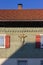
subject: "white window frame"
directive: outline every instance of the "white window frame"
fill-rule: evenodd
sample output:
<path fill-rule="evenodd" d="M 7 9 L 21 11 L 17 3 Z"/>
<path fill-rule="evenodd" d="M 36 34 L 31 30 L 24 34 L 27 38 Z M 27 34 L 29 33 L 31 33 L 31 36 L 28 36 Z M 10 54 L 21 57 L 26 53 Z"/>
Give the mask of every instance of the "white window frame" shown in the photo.
<path fill-rule="evenodd" d="M 4 46 L 0 46 L 0 48 L 5 48 L 5 39 L 6 34 L 0 34 L 0 36 L 4 36 L 4 43 L 3 41 L 4 45 Z"/>

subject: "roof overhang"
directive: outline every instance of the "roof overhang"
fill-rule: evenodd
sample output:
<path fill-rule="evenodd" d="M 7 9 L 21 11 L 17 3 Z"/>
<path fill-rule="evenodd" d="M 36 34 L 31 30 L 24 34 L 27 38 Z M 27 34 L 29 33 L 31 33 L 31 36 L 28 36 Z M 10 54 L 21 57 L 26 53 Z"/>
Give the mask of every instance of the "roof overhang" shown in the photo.
<path fill-rule="evenodd" d="M 35 21 L 40 22 L 41 21 L 42 23 L 43 20 L 0 20 L 1 22 L 5 21 L 3 22 L 9 22 L 7 21 L 12 22 L 22 22 L 20 21 L 24 22 L 22 21 L 27 22 L 25 21 L 30 22 L 28 21 L 32 22 L 30 21 L 37 22 Z"/>

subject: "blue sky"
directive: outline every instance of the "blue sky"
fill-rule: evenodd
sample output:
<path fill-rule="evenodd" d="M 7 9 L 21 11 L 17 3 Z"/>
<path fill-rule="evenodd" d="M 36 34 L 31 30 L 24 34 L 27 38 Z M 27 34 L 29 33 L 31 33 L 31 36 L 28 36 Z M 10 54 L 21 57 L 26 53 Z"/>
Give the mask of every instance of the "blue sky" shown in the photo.
<path fill-rule="evenodd" d="M 17 9 L 17 4 L 21 3 L 22 5 L 23 3 L 23 9 L 43 9 L 43 0 L 0 0 L 0 9 Z"/>

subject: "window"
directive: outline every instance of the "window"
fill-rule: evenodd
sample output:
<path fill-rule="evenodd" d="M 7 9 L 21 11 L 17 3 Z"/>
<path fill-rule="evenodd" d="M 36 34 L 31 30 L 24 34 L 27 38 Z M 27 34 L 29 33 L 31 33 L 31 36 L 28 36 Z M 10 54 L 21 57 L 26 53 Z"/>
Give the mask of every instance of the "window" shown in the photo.
<path fill-rule="evenodd" d="M 43 48 L 43 34 L 39 34 L 41 35 L 36 35 L 36 47 L 39 48 Z"/>
<path fill-rule="evenodd" d="M 19 60 L 18 63 L 18 65 L 27 65 L 27 61 L 25 60 Z"/>
<path fill-rule="evenodd" d="M 41 36 L 40 43 L 41 41 L 40 47 L 43 48 L 43 35 L 41 35 Z"/>
<path fill-rule="evenodd" d="M 41 65 L 43 65 L 43 60 L 41 60 Z"/>
<path fill-rule="evenodd" d="M 0 35 L 0 48 L 9 48 L 10 46 L 10 39 L 9 35 L 1 34 Z"/>

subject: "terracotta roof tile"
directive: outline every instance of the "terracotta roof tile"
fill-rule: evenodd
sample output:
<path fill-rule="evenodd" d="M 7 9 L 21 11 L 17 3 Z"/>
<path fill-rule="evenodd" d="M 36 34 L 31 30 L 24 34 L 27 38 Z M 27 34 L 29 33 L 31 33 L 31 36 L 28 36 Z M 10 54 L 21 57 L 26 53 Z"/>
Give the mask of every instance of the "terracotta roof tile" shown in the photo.
<path fill-rule="evenodd" d="M 28 9 L 26 10 L 0 10 L 0 20 L 43 20 L 43 9 L 29 9 L 31 10 Z"/>

